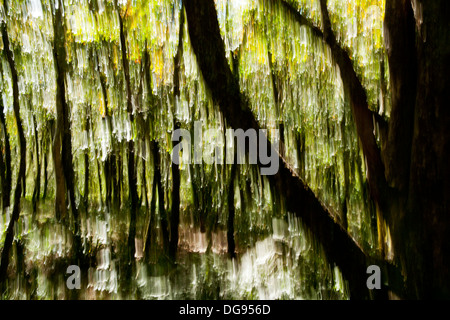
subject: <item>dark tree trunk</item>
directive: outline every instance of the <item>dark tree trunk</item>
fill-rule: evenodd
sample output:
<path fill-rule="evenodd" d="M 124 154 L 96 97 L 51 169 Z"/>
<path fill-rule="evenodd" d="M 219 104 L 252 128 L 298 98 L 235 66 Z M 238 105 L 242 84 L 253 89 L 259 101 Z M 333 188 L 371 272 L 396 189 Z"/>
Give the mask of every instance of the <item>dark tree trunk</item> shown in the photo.
<path fill-rule="evenodd" d="M 164 191 L 162 183 L 161 167 L 160 150 L 159 144 L 155 140 L 152 150 L 153 150 L 154 172 L 155 179 L 157 183 L 158 197 L 158 208 L 160 219 L 161 231 L 162 229 L 163 248 L 164 252 L 167 252 L 169 248 L 169 234 L 167 213 L 165 209 L 164 195 Z"/>
<path fill-rule="evenodd" d="M 344 114 L 342 122 L 340 127 L 343 146 L 342 145 L 343 153 L 343 158 L 344 180 L 344 193 L 343 191 L 344 196 L 341 200 L 341 224 L 344 230 L 348 230 L 348 224 L 347 213 L 348 209 L 347 207 L 347 203 L 350 199 L 350 193 L 349 176 L 351 172 L 349 167 L 350 159 L 350 152 L 347 148 L 346 142 L 347 140 L 346 136 L 345 123 L 345 109 Z"/>
<path fill-rule="evenodd" d="M 142 193 L 144 197 L 145 205 L 146 210 L 148 210 L 149 206 L 148 192 L 147 187 L 146 168 L 146 163 L 147 161 L 143 159 L 142 162 Z"/>
<path fill-rule="evenodd" d="M 33 210 L 33 212 L 36 212 L 36 206 L 38 201 L 40 197 L 40 191 L 41 169 L 41 165 L 39 153 L 39 141 L 37 128 L 36 119 L 35 115 L 33 115 L 34 133 L 35 138 L 36 160 L 36 175 L 35 186 L 32 198 Z"/>
<path fill-rule="evenodd" d="M 111 208 L 112 198 L 113 186 L 115 186 L 114 180 L 115 174 L 115 160 L 114 136 L 112 133 L 114 129 L 112 121 L 111 111 L 108 107 L 108 97 L 106 85 L 106 77 L 105 73 L 101 71 L 100 66 L 99 55 L 97 51 L 97 71 L 99 75 L 101 88 L 103 97 L 103 101 L 105 110 L 105 125 L 108 129 L 106 132 L 111 135 L 111 140 L 112 148 L 111 152 L 107 155 L 104 166 L 105 180 L 106 196 L 105 200 L 108 208 Z M 116 196 L 116 192 L 114 192 L 114 196 Z"/>
<path fill-rule="evenodd" d="M 84 203 L 86 212 L 88 212 L 89 200 L 89 179 L 90 175 L 89 158 L 89 147 L 87 146 L 84 152 L 84 165 L 85 169 L 84 186 Z M 89 134 L 91 130 L 91 109 L 90 105 L 86 104 L 86 108 L 85 113 L 86 111 L 85 129 L 87 137 L 88 140 L 89 138 Z"/>
<path fill-rule="evenodd" d="M 150 204 L 150 214 L 149 221 L 147 229 L 144 255 L 146 260 L 149 261 L 153 256 L 152 257 L 153 251 L 153 244 L 156 238 L 155 230 L 155 220 L 156 198 L 156 182 L 154 177 L 152 185 L 152 198 Z"/>
<path fill-rule="evenodd" d="M 390 114 L 388 135 L 383 152 L 385 158 L 386 168 L 386 175 L 389 183 L 403 194 L 408 189 L 408 185 L 410 165 L 409 160 L 411 156 L 411 144 L 413 132 L 413 122 L 416 96 L 417 74 L 417 70 L 415 42 L 415 24 L 414 15 L 410 1 L 387 0 L 386 3 L 386 12 L 384 25 L 385 35 L 385 42 L 389 63 L 392 108 Z"/>
<path fill-rule="evenodd" d="M 152 141 L 151 148 L 154 165 L 154 172 L 152 186 L 152 190 L 151 192 L 152 196 L 150 206 L 150 214 L 148 226 L 147 231 L 145 246 L 145 250 L 144 254 L 147 261 L 153 260 L 154 247 L 154 243 L 156 239 L 155 213 L 156 207 L 156 199 L 157 185 L 159 182 L 160 177 L 157 173 L 156 165 L 155 160 L 156 162 L 155 152 L 156 146 Z"/>
<path fill-rule="evenodd" d="M 178 244 L 179 232 L 178 233 L 179 226 L 180 204 L 180 174 L 179 165 L 172 162 L 171 170 L 172 172 L 172 204 L 170 222 L 170 236 L 169 251 L 169 255 L 172 261 L 175 261 Z M 180 125 L 176 124 L 174 129 L 178 129 Z M 173 146 L 177 143 L 173 143 Z"/>
<path fill-rule="evenodd" d="M 236 255 L 235 250 L 236 245 L 235 244 L 235 239 L 234 235 L 235 231 L 234 227 L 235 213 L 235 200 L 234 202 L 236 171 L 236 164 L 233 164 L 231 168 L 231 172 L 230 174 L 227 199 L 228 203 L 228 208 L 227 231 L 228 254 L 230 258 L 235 258 Z"/>
<path fill-rule="evenodd" d="M 78 209 L 76 205 L 74 180 L 75 176 L 73 167 L 71 135 L 70 112 L 69 107 L 65 98 L 65 85 L 64 81 L 67 70 L 66 54 L 65 47 L 65 35 L 64 18 L 62 14 L 62 9 L 63 3 L 59 0 L 59 5 L 53 17 L 55 39 L 54 42 L 54 53 L 56 74 L 57 92 L 57 127 L 54 140 L 55 175 L 57 186 L 57 193 L 58 201 L 56 201 L 57 210 L 65 210 L 66 195 L 63 191 L 65 186 L 67 190 L 68 201 L 70 205 L 73 218 L 74 247 L 75 259 L 81 258 L 81 240 L 79 232 L 80 224 L 78 213 Z M 63 176 L 58 177 L 62 170 Z"/>
<path fill-rule="evenodd" d="M 156 198 L 157 187 L 160 183 L 159 161 L 157 145 L 154 141 L 150 141 L 150 150 L 149 154 L 151 155 L 153 162 L 153 170 L 154 174 L 153 177 L 151 194 L 152 196 L 150 203 L 149 214 L 149 218 L 144 249 L 144 256 L 147 261 L 154 261 L 155 246 L 154 245 L 157 238 L 155 220 L 156 203 L 157 197 Z M 147 95 L 147 99 L 146 104 L 150 107 L 150 111 L 145 122 L 144 137 L 145 135 L 145 141 L 149 141 L 149 135 L 148 128 L 150 128 L 150 119 L 153 115 L 152 112 L 154 105 L 153 93 L 151 84 L 152 80 L 150 72 L 151 62 L 149 51 L 147 47 L 147 43 L 145 43 L 145 50 L 143 56 L 143 70 L 142 74 L 145 79 Z M 165 238 L 166 240 L 163 239 L 163 243 L 168 243 L 167 238 Z M 168 235 L 163 232 L 164 238 L 169 236 Z M 144 168 L 144 179 L 146 171 Z M 145 202 L 148 202 L 147 197 Z"/>
<path fill-rule="evenodd" d="M 64 94 L 65 90 L 64 83 L 64 69 L 63 65 L 65 65 L 64 32 L 62 29 L 60 7 L 54 17 L 53 15 L 54 31 L 54 47 L 53 51 L 56 73 L 56 80 L 57 84 L 56 91 L 56 109 L 57 113 L 55 130 L 53 140 L 52 150 L 53 154 L 55 181 L 55 215 L 58 220 L 66 218 L 66 189 L 64 172 L 62 154 L 62 140 L 64 128 L 64 111 L 66 102 Z M 58 62 L 58 55 L 60 60 Z"/>
<path fill-rule="evenodd" d="M 128 141 L 127 148 L 128 181 L 129 190 L 130 212 L 130 220 L 128 242 L 128 249 L 129 253 L 128 255 L 129 261 L 133 261 L 135 250 L 136 220 L 136 214 L 138 198 L 137 187 L 137 175 L 135 165 L 135 148 L 133 138 Z M 127 47 L 122 16 L 121 15 L 116 0 L 115 2 L 115 6 L 118 13 L 120 38 L 122 57 L 121 55 L 124 74 L 126 89 L 126 100 L 128 117 L 131 127 L 133 127 L 134 118 L 132 106 L 132 98 L 130 78 L 129 67 L 129 63 L 127 55 Z"/>
<path fill-rule="evenodd" d="M 101 171 L 100 167 L 100 163 L 97 156 L 96 155 L 97 161 L 96 159 L 97 165 L 97 177 L 99 185 L 99 194 L 100 206 L 103 206 L 102 189 Z"/>
<path fill-rule="evenodd" d="M 391 76 L 392 100 L 392 109 L 390 121 L 387 159 L 388 177 L 399 193 L 398 199 L 392 203 L 389 222 L 393 236 L 394 251 L 397 259 L 405 272 L 407 283 L 407 298 L 450 298 L 450 221 L 448 217 L 450 205 L 450 134 L 450 111 L 448 107 L 450 103 L 450 66 L 448 62 L 450 57 L 450 3 L 446 1 L 390 1 L 386 2 L 385 30 Z"/>
<path fill-rule="evenodd" d="M 24 199 L 26 196 L 26 180 L 27 172 L 25 169 L 25 172 L 22 176 L 22 188 L 21 186 L 22 195 L 21 195 Z M 28 152 L 25 151 L 25 167 L 26 165 L 26 161 L 27 157 L 26 153 Z"/>
<path fill-rule="evenodd" d="M 5 116 L 4 112 L 3 99 L 0 99 L 0 120 L 5 143 L 4 144 L 4 162 L 3 161 L 3 154 L 1 155 L 2 159 L 2 163 L 4 163 L 4 167 L 2 171 L 2 205 L 4 211 L 10 204 L 10 196 L 12 187 L 11 184 L 12 180 L 11 173 L 11 155 L 9 135 L 7 128 Z"/>
<path fill-rule="evenodd" d="M 84 183 L 84 197 L 83 195 L 84 201 L 83 199 L 86 212 L 88 212 L 89 194 L 89 157 L 88 152 L 89 151 L 85 150 L 84 157 L 84 166 L 85 170 Z"/>
<path fill-rule="evenodd" d="M 173 262 L 175 260 L 178 246 L 179 234 L 180 196 L 180 172 L 179 165 L 172 162 L 171 168 L 172 176 L 172 202 L 170 222 L 170 232 L 169 255 Z M 172 105 L 175 106 L 175 104 L 180 95 L 180 81 L 179 81 L 183 48 L 184 17 L 184 6 L 182 5 L 179 15 L 179 33 L 177 51 L 174 60 L 174 73 L 173 84 L 174 82 L 173 96 L 174 100 Z M 173 106 L 173 124 L 174 130 L 180 129 L 180 125 L 177 120 L 175 114 L 175 109 Z M 172 141 L 172 148 L 178 143 Z"/>
<path fill-rule="evenodd" d="M 5 176 L 5 164 L 3 156 L 3 146 L 1 134 L 0 136 L 0 179 L 0 183 L 1 181 L 0 188 L 0 193 L 1 197 L 0 204 L 3 203 L 3 195 L 6 190 L 4 190 Z M 0 106 L 1 109 L 3 107 L 1 106 Z M 3 204 L 2 207 L 3 209 Z"/>
<path fill-rule="evenodd" d="M 48 166 L 48 156 L 46 152 L 44 155 L 44 188 L 42 196 L 42 199 L 45 199 L 47 194 L 48 182 L 48 170 L 47 172 Z"/>
<path fill-rule="evenodd" d="M 123 183 L 123 168 L 122 155 L 120 151 L 119 151 L 117 155 L 117 180 L 118 190 L 117 188 L 118 193 L 117 198 L 119 208 L 120 207 L 122 203 Z"/>
<path fill-rule="evenodd" d="M 112 153 L 109 153 L 106 157 L 104 164 L 105 187 L 106 193 L 105 198 L 106 204 L 109 209 L 111 209 L 112 197 L 112 176 L 113 158 Z M 106 116 L 106 122 L 109 122 L 109 116 Z M 107 124 L 104 125 L 107 126 Z"/>
<path fill-rule="evenodd" d="M 43 192 L 42 199 L 46 199 L 48 187 L 48 165 L 49 149 L 51 146 L 51 137 L 55 134 L 53 133 L 54 129 L 54 121 L 55 120 L 51 119 L 47 122 L 45 129 L 43 131 L 42 146 L 41 150 L 43 150 L 44 166 L 44 188 Z"/>
<path fill-rule="evenodd" d="M 26 170 L 26 142 L 20 116 L 19 91 L 18 80 L 18 76 L 15 64 L 14 55 L 11 47 L 10 46 L 8 34 L 7 32 L 6 21 L 2 21 L 1 26 L 1 30 L 4 49 L 8 64 L 10 68 L 13 93 L 13 106 L 19 140 L 20 154 L 20 161 L 15 192 L 14 193 L 14 201 L 12 214 L 6 232 L 4 244 L 1 256 L 0 269 L 0 290 L 2 293 L 7 277 L 7 270 L 9 262 L 10 251 L 13 243 L 14 235 L 14 227 L 19 218 L 20 212 L 20 204 L 22 185 Z M 5 1 L 4 4 L 4 11 L 7 15 L 8 11 Z"/>

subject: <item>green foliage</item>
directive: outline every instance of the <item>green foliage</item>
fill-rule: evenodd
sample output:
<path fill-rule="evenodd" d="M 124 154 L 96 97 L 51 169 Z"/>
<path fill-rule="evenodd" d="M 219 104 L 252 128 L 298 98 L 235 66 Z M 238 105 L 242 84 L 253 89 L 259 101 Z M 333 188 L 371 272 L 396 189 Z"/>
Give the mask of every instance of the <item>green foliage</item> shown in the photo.
<path fill-rule="evenodd" d="M 180 1 L 156 1 L 152 0 L 120 1 L 118 9 L 111 0 L 64 2 L 64 22 L 68 69 L 65 76 L 66 98 L 69 108 L 78 203 L 85 192 L 85 154 L 89 165 L 89 203 L 82 218 L 81 232 L 85 248 L 93 248 L 100 234 L 104 245 L 112 252 L 126 241 L 128 188 L 127 181 L 126 142 L 132 138 L 135 143 L 140 203 L 136 240 L 145 242 L 150 211 L 144 201 L 157 196 L 151 192 L 156 165 L 150 151 L 150 141 L 158 141 L 164 204 L 163 208 L 170 213 L 172 196 L 172 181 L 170 155 L 172 148 L 171 138 L 174 120 L 180 121 L 182 128 L 192 131 L 193 121 L 202 120 L 204 129 L 215 128 L 226 129 L 226 125 L 203 80 L 190 44 L 188 25 L 184 24 L 180 80 L 180 97 L 173 97 L 174 58 L 178 43 Z M 372 227 L 374 210 L 369 198 L 364 161 L 349 104 L 338 69 L 326 45 L 305 26 L 301 26 L 279 6 L 271 5 L 269 1 L 215 1 L 222 35 L 231 69 L 239 77 L 241 91 L 249 100 L 251 108 L 262 128 L 283 130 L 285 159 L 335 216 L 336 221 L 348 220 L 347 231 L 371 254 L 376 250 L 377 236 Z M 195 259 L 183 252 L 180 262 L 192 274 L 195 288 L 174 287 L 172 295 L 209 299 L 232 298 L 345 298 L 347 293 L 338 269 L 330 266 L 314 239 L 284 208 L 283 195 L 275 195 L 267 180 L 252 165 L 239 166 L 234 193 L 236 242 L 239 260 L 231 262 L 224 257 L 225 250 L 216 248 L 211 239 L 226 228 L 229 209 L 226 198 L 231 179 L 231 166 L 199 165 L 181 165 L 181 228 L 187 234 L 197 234 L 204 223 L 209 250 Z M 37 215 L 32 217 L 23 205 L 24 214 L 16 238 L 24 238 L 28 262 L 42 265 L 49 256 L 63 258 L 69 254 L 71 239 L 70 230 L 53 218 L 54 177 L 51 153 L 56 109 L 56 94 L 52 0 L 10 1 L 6 23 L 19 75 L 21 114 L 29 147 L 27 162 L 27 196 L 34 192 L 36 171 L 44 175 L 43 156 L 48 158 L 48 200 L 39 202 Z M 384 57 L 382 24 L 384 5 L 383 0 L 347 1 L 329 0 L 329 8 L 333 27 L 341 45 L 348 50 L 355 69 L 368 93 L 370 108 L 388 116 L 388 100 L 380 98 L 382 81 L 388 82 L 387 72 L 380 74 L 380 57 Z M 14 160 L 18 155 L 18 138 L 12 111 L 12 88 L 10 72 L 2 54 L 1 90 Z M 265 241 L 272 243 L 267 251 L 272 268 L 261 269 L 261 277 L 254 276 L 255 282 L 239 286 L 230 274 L 234 268 L 258 270 L 257 264 L 247 256 Z M 123 18 L 130 73 L 134 120 L 130 121 L 126 108 L 126 91 L 120 44 L 119 15 Z M 115 163 L 122 207 L 110 208 L 106 202 L 106 164 L 115 155 Z M 322 25 L 318 1 L 300 0 L 290 3 L 315 25 Z M 49 273 L 39 271 L 37 298 L 66 295 L 60 278 L 51 289 L 45 280 Z M 271 297 L 267 292 L 273 274 L 283 276 L 283 285 Z M 156 246 L 162 245 L 159 208 L 155 213 Z M 148 298 L 159 296 L 149 288 L 150 282 L 142 280 L 141 293 Z M 40 168 L 36 164 L 34 125 L 37 131 L 41 151 Z M 120 263 L 120 259 L 102 266 L 112 274 Z M 287 222 L 282 235 L 277 235 L 279 220 Z M 0 224 L 2 244 L 7 221 L 3 218 Z M 109 291 L 110 297 L 120 297 L 113 285 Z M 143 61 L 146 52 L 149 56 L 149 71 Z M 238 59 L 238 69 L 234 71 L 233 56 Z M 13 182 L 18 169 L 13 162 Z M 89 266 L 98 271 L 98 261 Z M 107 218 L 97 219 L 97 211 Z"/>

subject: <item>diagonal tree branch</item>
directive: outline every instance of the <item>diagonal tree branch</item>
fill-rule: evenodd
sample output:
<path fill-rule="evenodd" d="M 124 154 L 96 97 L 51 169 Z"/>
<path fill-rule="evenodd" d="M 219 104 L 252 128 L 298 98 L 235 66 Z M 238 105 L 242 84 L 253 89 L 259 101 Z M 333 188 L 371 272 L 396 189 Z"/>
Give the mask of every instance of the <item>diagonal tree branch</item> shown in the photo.
<path fill-rule="evenodd" d="M 349 95 L 357 130 L 366 160 L 370 190 L 372 198 L 380 207 L 384 211 L 386 198 L 388 187 L 385 177 L 385 170 L 380 151 L 378 147 L 374 133 L 374 117 L 375 121 L 379 121 L 380 116 L 375 116 L 373 112 L 369 109 L 366 92 L 354 69 L 348 52 L 340 46 L 332 30 L 326 0 L 320 0 L 323 26 L 323 31 L 321 30 L 299 12 L 290 4 L 284 0 L 269 0 L 279 4 L 301 25 L 308 27 L 311 31 L 313 35 L 322 40 L 328 45 L 331 50 L 334 61 L 339 67 L 341 76 L 343 81 L 344 89 Z"/>
<path fill-rule="evenodd" d="M 283 194 L 286 200 L 287 210 L 296 214 L 322 244 L 328 258 L 339 266 L 344 276 L 349 282 L 352 298 L 366 298 L 370 296 L 366 286 L 366 267 L 372 259 L 365 254 L 360 247 L 339 224 L 334 221 L 330 212 L 316 197 L 312 191 L 304 182 L 289 166 L 283 158 L 279 155 L 280 168 L 277 174 L 269 177 L 269 181 L 276 189 L 279 194 Z M 215 6 L 213 0 L 187 0 L 185 4 L 189 33 L 191 44 L 204 79 L 211 92 L 213 99 L 218 105 L 228 124 L 235 128 L 241 128 L 245 130 L 252 128 L 257 130 L 260 128 L 250 108 L 246 98 L 240 91 L 239 84 L 233 76 L 225 56 L 225 48 L 220 33 Z"/>

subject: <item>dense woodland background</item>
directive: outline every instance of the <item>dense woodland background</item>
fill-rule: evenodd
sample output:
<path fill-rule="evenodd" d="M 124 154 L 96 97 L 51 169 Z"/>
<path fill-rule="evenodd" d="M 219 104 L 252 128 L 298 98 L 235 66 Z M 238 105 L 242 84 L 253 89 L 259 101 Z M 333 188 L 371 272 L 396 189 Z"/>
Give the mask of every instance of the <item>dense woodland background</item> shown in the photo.
<path fill-rule="evenodd" d="M 1 5 L 0 120 L 0 204 L 0 292 L 2 299 L 323 299 L 449 298 L 450 112 L 449 108 L 450 2 L 411 0 L 187 0 L 183 1 L 123 0 L 3 0 Z M 171 161 L 173 131 L 179 127 L 194 133 L 194 121 L 202 121 L 203 130 L 219 128 L 224 136 L 204 138 L 203 151 L 213 153 L 214 142 L 226 149 L 225 128 L 279 129 L 280 136 L 280 170 L 275 176 L 261 176 L 259 165 L 175 164 Z M 74 263 L 82 268 L 82 290 L 68 290 L 66 268 Z M 368 290 L 366 268 L 374 263 L 382 269 L 382 290 Z"/>

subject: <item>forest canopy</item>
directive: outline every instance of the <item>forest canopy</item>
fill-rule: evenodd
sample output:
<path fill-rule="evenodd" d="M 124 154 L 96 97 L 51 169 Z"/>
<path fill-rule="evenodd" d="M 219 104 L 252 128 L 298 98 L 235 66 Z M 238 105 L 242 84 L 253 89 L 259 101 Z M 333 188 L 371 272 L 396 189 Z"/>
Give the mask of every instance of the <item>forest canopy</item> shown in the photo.
<path fill-rule="evenodd" d="M 4 299 L 376 299 L 450 297 L 449 144 L 450 119 L 449 112 L 450 2 L 446 1 L 348 0 L 134 0 L 1 0 L 0 103 L 0 295 Z M 254 140 L 254 150 L 270 150 L 279 165 L 273 175 L 260 174 L 268 163 L 252 157 L 252 142 L 245 162 L 237 161 L 235 140 L 226 134 L 227 129 L 255 130 L 268 136 Z M 82 290 L 71 290 L 66 284 L 68 265 L 80 266 Z M 366 284 L 368 266 L 381 267 L 382 289 L 370 290 Z M 233 158 L 235 162 L 204 161 L 219 154 Z M 199 137 L 201 141 L 187 144 L 185 136 Z M 183 139 L 172 139 L 176 131 L 184 133 Z M 193 161 L 201 152 L 203 161 Z M 172 161 L 175 151 L 180 161 Z"/>

